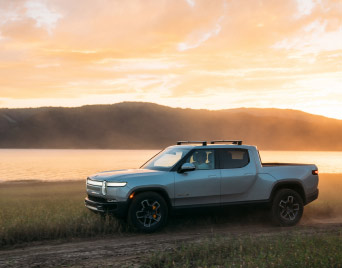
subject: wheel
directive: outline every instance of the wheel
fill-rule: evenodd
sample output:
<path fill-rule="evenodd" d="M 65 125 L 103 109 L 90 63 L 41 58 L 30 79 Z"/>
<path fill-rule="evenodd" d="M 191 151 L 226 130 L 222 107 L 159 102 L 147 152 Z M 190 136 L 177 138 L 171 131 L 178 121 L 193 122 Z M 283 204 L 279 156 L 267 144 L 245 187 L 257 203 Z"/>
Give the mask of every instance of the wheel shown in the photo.
<path fill-rule="evenodd" d="M 276 194 L 273 200 L 271 212 L 273 221 L 276 225 L 285 226 L 292 226 L 297 224 L 300 220 L 302 216 L 303 212 L 303 201 L 300 195 L 296 191 L 289 189 L 280 189 Z"/>
<path fill-rule="evenodd" d="M 160 228 L 166 223 L 168 215 L 168 207 L 164 199 L 158 194 L 154 192 L 145 192 L 135 196 L 135 198 L 133 199 L 128 212 L 128 223 L 134 228 L 140 231 L 147 232 L 154 232 Z"/>

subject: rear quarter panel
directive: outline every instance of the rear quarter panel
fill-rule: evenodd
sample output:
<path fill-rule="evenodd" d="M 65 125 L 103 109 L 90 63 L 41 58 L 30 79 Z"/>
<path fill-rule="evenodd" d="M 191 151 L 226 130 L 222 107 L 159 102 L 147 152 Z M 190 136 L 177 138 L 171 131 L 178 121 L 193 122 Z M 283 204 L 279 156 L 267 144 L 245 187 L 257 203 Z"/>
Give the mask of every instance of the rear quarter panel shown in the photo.
<path fill-rule="evenodd" d="M 303 186 L 305 194 L 307 195 L 316 191 L 318 187 L 318 179 L 319 181 L 318 175 L 313 175 L 311 171 L 317 169 L 317 166 L 313 165 L 296 165 L 292 166 L 291 165 L 287 166 L 261 167 L 261 173 L 267 173 L 273 176 L 275 179 L 274 185 L 279 182 L 286 182 L 286 181 L 299 183 Z"/>

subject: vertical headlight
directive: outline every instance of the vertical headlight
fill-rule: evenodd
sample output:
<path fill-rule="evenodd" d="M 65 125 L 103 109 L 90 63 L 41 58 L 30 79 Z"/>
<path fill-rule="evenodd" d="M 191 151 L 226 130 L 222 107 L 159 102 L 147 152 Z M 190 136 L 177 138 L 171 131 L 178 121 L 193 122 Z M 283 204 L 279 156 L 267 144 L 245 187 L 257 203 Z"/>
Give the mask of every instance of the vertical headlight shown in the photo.
<path fill-rule="evenodd" d="M 102 187 L 101 191 L 103 195 L 106 195 L 107 190 L 106 187 L 106 181 L 103 181 L 102 183 Z"/>

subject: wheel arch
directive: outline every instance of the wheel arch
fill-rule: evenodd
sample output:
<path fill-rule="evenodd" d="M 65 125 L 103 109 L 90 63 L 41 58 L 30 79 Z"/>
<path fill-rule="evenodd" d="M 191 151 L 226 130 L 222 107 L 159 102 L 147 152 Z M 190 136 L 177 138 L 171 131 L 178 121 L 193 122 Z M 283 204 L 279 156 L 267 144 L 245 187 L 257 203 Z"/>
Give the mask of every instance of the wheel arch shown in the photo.
<path fill-rule="evenodd" d="M 172 207 L 172 204 L 169 196 L 166 190 L 160 187 L 145 187 L 141 188 L 137 188 L 132 190 L 131 191 L 129 194 L 130 197 L 133 193 L 133 198 L 129 198 L 129 205 L 136 196 L 142 193 L 147 192 L 154 192 L 162 196 L 165 201 L 167 204 L 169 211 Z"/>
<path fill-rule="evenodd" d="M 305 193 L 304 188 L 302 184 L 296 180 L 287 180 L 285 181 L 277 182 L 273 187 L 271 192 L 270 199 L 271 204 L 273 200 L 275 196 L 275 195 L 279 190 L 284 189 L 290 189 L 295 191 L 301 196 L 304 205 L 307 204 L 306 196 Z"/>

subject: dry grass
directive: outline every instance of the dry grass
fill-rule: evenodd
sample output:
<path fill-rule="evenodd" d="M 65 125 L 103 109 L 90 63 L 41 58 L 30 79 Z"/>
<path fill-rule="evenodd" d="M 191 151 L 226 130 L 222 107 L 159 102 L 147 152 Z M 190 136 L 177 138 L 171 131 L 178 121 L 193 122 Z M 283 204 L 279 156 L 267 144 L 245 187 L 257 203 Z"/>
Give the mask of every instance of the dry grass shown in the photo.
<path fill-rule="evenodd" d="M 128 231 L 127 226 L 114 219 L 108 218 L 104 221 L 97 215 L 90 212 L 84 207 L 85 183 L 81 182 L 56 182 L 6 183 L 0 184 L 0 247 L 18 244 L 25 242 L 38 241 L 50 239 L 68 239 L 78 237 L 89 237 L 105 235 Z M 304 222 L 322 219 L 335 219 L 342 216 L 342 174 L 321 174 L 320 179 L 320 195 L 318 199 L 306 207 L 303 220 Z M 263 223 L 268 222 L 262 214 L 247 210 L 242 212 L 238 211 L 227 215 L 211 215 L 174 217 L 164 231 L 171 233 L 182 228 L 210 225 L 214 226 L 232 224 L 248 224 L 257 221 Z"/>
<path fill-rule="evenodd" d="M 104 221 L 97 215 L 87 210 L 84 206 L 85 187 L 84 182 L 71 182 L 51 183 L 20 183 L 2 184 L 0 190 L 0 247 L 25 242 L 37 241 L 49 239 L 65 239 L 77 237 L 89 237 L 97 235 L 119 232 L 122 228 L 121 224 L 115 219 L 108 218 Z"/>
<path fill-rule="evenodd" d="M 156 252 L 149 258 L 145 262 L 142 267 L 158 268 L 165 267 L 182 267 L 186 268 L 195 267 L 342 267 L 342 232 L 334 232 L 320 234 L 275 234 L 264 236 L 257 236 L 253 235 L 249 236 L 231 237 L 219 237 L 203 241 L 200 243 L 184 244 L 174 249 L 164 252 Z"/>

